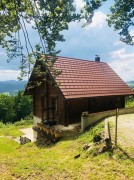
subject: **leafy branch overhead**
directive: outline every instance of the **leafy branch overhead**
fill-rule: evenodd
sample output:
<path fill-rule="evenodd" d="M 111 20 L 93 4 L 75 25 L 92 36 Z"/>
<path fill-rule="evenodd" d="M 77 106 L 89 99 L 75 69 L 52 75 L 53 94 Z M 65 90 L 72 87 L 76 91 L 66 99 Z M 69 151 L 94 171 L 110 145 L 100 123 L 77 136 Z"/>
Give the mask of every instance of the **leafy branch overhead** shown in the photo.
<path fill-rule="evenodd" d="M 114 29 L 118 31 L 121 37 L 121 41 L 129 45 L 134 45 L 134 28 L 133 30 L 134 22 L 134 1 L 132 0 L 120 0 L 116 1 L 113 7 L 111 7 L 111 13 L 108 17 L 108 22 L 109 26 L 114 26 Z"/>
<path fill-rule="evenodd" d="M 25 69 L 29 64 L 33 62 L 33 59 L 39 59 L 41 54 L 47 54 L 56 56 L 55 55 L 60 51 L 56 51 L 55 49 L 57 41 L 64 41 L 64 37 L 60 32 L 68 28 L 68 23 L 79 19 L 79 15 L 75 12 L 75 8 L 72 3 L 72 1 L 62 0 L 55 1 L 55 0 L 48 1 L 38 0 L 30 1 L 32 0 L 1 0 L 0 5 L 0 45 L 6 49 L 9 60 L 21 56 L 21 64 L 20 68 L 22 71 L 22 75 L 25 74 Z M 27 28 L 28 23 L 38 32 L 40 42 L 34 47 L 32 45 Z M 23 41 L 25 41 L 24 46 L 22 43 L 22 36 L 19 35 L 23 33 Z"/>
<path fill-rule="evenodd" d="M 99 9 L 105 2 L 110 0 L 82 0 L 86 3 L 79 13 L 75 7 L 75 3 L 77 3 L 77 0 L 28 0 L 0 0 L 0 44 L 7 52 L 8 58 L 8 62 L 9 61 L 15 58 L 20 58 L 20 62 L 21 76 L 24 76 L 31 71 L 31 64 L 33 64 L 36 59 L 41 60 L 42 55 L 56 56 L 59 52 L 56 48 L 56 43 L 59 41 L 63 41 L 65 40 L 61 32 L 64 30 L 68 30 L 68 26 L 70 22 L 83 19 L 87 20 L 84 26 L 90 24 L 95 11 Z M 133 46 L 133 42 L 134 10 L 134 0 L 114 0 L 111 9 L 111 14 L 109 14 L 107 19 L 109 26 L 114 27 L 114 30 L 117 30 L 121 37 L 121 41 Z M 34 45 L 28 30 L 28 26 L 32 27 L 38 34 L 38 42 Z"/>
<path fill-rule="evenodd" d="M 113 4 L 110 9 L 110 13 L 107 18 L 108 24 L 110 27 L 114 27 L 114 29 L 116 32 L 117 30 L 120 35 L 120 40 L 129 45 L 134 45 L 134 28 L 133 30 L 134 22 L 134 1 L 132 0 L 114 0 L 113 3 Z M 82 11 L 83 15 L 84 15 L 86 20 L 87 20 L 87 24 L 92 22 L 92 18 L 94 14 L 95 10 L 96 10 L 101 7 L 104 2 L 109 1 L 110 0 L 83 0 L 87 3 L 86 4 Z"/>

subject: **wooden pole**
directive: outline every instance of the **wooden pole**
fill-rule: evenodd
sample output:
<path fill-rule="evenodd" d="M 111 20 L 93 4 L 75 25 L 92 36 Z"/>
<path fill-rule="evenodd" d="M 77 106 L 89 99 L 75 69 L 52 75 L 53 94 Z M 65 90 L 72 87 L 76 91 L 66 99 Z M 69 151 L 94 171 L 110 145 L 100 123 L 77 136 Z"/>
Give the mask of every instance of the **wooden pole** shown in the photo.
<path fill-rule="evenodd" d="M 115 127 L 115 146 L 117 146 L 117 127 L 118 115 L 118 107 L 116 110 L 116 114 Z"/>
<path fill-rule="evenodd" d="M 107 139 L 111 140 L 110 132 L 109 123 L 106 118 L 105 120 L 105 139 Z"/>
<path fill-rule="evenodd" d="M 106 118 L 105 120 L 105 138 L 106 148 L 111 148 L 112 147 L 111 140 L 110 130 L 109 123 Z"/>

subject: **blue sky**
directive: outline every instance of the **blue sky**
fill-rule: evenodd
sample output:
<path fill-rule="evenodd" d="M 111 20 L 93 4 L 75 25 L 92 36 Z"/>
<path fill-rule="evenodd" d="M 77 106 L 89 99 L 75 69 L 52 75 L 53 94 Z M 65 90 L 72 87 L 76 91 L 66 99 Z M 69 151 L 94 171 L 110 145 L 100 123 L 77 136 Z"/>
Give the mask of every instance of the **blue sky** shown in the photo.
<path fill-rule="evenodd" d="M 95 13 L 92 24 L 84 28 L 80 28 L 83 23 L 84 22 L 76 23 L 78 22 L 73 22 L 69 24 L 69 30 L 67 31 L 61 32 L 63 33 L 66 40 L 65 42 L 58 43 L 56 48 L 61 50 L 61 53 L 58 55 L 69 57 L 85 59 L 90 60 L 94 60 L 95 56 L 96 55 L 100 55 L 101 61 L 107 62 L 121 78 L 125 81 L 134 80 L 134 47 L 126 45 L 118 40 L 120 38 L 117 31 L 115 33 L 113 29 L 108 27 L 106 20 L 106 14 L 109 13 L 109 6 L 111 5 L 112 1 L 112 0 L 107 3 L 105 3 L 103 7 L 97 11 Z M 15 80 L 19 74 L 18 65 L 19 67 L 19 61 L 15 60 L 7 64 L 6 61 L 6 55 L 5 51 L 1 48 L 0 49 L 0 55 L 1 59 L 0 64 L 0 80 L 9 80 L 13 79 Z M 33 44 L 38 42 L 38 37 L 37 37 L 35 32 L 31 29 L 29 25 L 27 25 L 28 30 L 29 28 L 29 33 L 32 40 Z M 82 8 L 83 4 L 82 0 L 76 0 L 77 9 Z"/>

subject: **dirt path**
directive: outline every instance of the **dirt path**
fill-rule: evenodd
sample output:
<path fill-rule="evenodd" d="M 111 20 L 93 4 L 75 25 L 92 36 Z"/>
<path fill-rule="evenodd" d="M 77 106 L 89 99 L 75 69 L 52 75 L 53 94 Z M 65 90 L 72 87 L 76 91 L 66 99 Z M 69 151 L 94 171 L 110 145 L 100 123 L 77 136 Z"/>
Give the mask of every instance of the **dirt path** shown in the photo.
<path fill-rule="evenodd" d="M 129 152 L 134 156 L 134 114 L 127 114 L 123 115 L 120 115 L 118 118 L 118 139 L 117 141 L 118 145 L 122 145 L 120 146 L 122 147 Z M 115 120 L 115 116 L 112 117 L 108 118 L 107 118 L 110 123 L 110 126 L 112 139 L 114 142 L 114 136 Z"/>

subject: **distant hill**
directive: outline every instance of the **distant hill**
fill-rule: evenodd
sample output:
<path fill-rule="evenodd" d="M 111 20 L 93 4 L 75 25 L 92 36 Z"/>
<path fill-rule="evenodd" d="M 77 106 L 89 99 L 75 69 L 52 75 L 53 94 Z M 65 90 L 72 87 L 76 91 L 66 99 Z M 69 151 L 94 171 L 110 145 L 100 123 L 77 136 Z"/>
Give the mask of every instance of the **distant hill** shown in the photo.
<path fill-rule="evenodd" d="M 127 83 L 129 87 L 134 88 L 134 81 L 128 81 Z"/>
<path fill-rule="evenodd" d="M 25 86 L 25 83 L 26 85 L 27 81 L 19 81 L 11 80 L 9 81 L 0 81 L 0 93 L 5 93 L 6 92 L 11 94 L 15 94 L 16 93 L 20 90 L 24 90 Z"/>
<path fill-rule="evenodd" d="M 25 88 L 25 83 L 26 85 L 27 81 L 19 81 L 12 80 L 8 81 L 0 81 L 0 93 L 4 93 L 15 94 L 20 90 L 24 90 Z M 125 82 L 127 83 L 129 87 L 134 88 L 134 81 L 127 81 L 129 82 Z"/>

